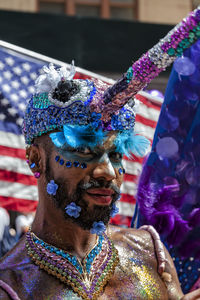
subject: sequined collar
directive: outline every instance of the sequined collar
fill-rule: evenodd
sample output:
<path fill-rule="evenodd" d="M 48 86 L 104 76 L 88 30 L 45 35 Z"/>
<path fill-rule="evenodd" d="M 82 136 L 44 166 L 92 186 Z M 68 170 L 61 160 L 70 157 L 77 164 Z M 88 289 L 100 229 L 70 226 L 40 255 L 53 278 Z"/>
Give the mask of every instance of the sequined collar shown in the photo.
<path fill-rule="evenodd" d="M 105 234 L 100 236 L 97 243 L 81 262 L 78 258 L 61 249 L 55 247 L 38 238 L 35 234 L 29 231 L 26 236 L 26 245 L 28 252 L 28 254 L 36 265 L 50 274 L 56 277 L 61 281 L 69 285 L 73 290 L 76 293 L 84 299 L 93 300 L 98 298 L 107 282 L 112 276 L 119 260 L 118 253 L 110 239 Z"/>

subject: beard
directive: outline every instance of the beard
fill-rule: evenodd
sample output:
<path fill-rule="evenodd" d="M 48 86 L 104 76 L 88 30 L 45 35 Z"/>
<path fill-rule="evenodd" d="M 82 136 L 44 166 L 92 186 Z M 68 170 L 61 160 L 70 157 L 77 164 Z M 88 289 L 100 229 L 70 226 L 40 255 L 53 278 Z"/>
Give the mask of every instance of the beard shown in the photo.
<path fill-rule="evenodd" d="M 92 227 L 94 222 L 102 221 L 106 226 L 109 223 L 111 210 L 114 203 L 119 199 L 120 195 L 120 191 L 118 187 L 112 183 L 104 180 L 98 180 L 91 178 L 89 182 L 85 183 L 84 180 L 80 181 L 77 185 L 76 189 L 70 193 L 67 188 L 67 186 L 70 186 L 70 182 L 62 178 L 58 178 L 55 180 L 51 170 L 49 162 L 49 158 L 47 158 L 46 163 L 46 169 L 45 173 L 46 185 L 50 180 L 54 179 L 58 187 L 56 195 L 49 195 L 53 201 L 57 209 L 61 209 L 63 213 L 65 219 L 70 221 L 78 225 L 85 230 L 90 230 Z M 84 199 L 84 195 L 88 188 L 106 188 L 111 189 L 115 192 L 112 196 L 112 203 L 108 206 L 104 206 L 94 205 L 91 209 L 88 204 Z M 78 218 L 74 218 L 65 213 L 65 207 L 71 203 L 72 201 L 81 208 L 80 216 Z"/>

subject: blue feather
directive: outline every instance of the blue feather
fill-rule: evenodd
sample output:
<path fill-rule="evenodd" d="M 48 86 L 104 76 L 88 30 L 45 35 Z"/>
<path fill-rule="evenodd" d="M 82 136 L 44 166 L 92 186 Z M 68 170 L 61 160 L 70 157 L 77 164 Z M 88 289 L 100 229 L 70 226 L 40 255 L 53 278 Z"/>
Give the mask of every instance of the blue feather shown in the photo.
<path fill-rule="evenodd" d="M 126 157 L 131 157 L 131 155 L 132 153 L 136 155 L 137 156 L 143 157 L 146 153 L 150 144 L 149 140 L 142 136 L 134 134 L 134 132 L 132 131 L 127 131 L 119 133 L 118 134 L 115 140 L 116 151 L 121 153 L 122 154 L 128 156 Z"/>
<path fill-rule="evenodd" d="M 49 135 L 51 139 L 55 146 L 59 148 L 63 146 L 64 145 L 66 141 L 65 142 L 65 137 L 63 133 L 64 132 L 55 132 L 53 133 L 52 133 Z"/>
<path fill-rule="evenodd" d="M 102 144 L 104 139 L 106 135 L 101 129 L 96 130 L 91 127 L 91 125 L 82 126 L 76 125 L 64 125 L 63 128 L 64 134 L 66 141 L 67 144 L 74 148 L 80 147 L 83 146 L 87 146 L 91 148 L 91 149 L 95 147 L 100 144 Z"/>

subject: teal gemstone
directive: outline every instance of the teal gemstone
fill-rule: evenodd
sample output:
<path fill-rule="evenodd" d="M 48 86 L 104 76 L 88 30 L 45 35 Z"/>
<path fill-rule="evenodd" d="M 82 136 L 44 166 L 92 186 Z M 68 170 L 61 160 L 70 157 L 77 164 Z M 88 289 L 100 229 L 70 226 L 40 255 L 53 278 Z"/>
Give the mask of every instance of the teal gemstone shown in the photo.
<path fill-rule="evenodd" d="M 199 29 L 196 33 L 196 36 L 199 37 L 200 35 L 200 31 Z"/>
<path fill-rule="evenodd" d="M 192 32 L 189 33 L 189 38 L 194 38 L 195 36 L 196 35 Z"/>

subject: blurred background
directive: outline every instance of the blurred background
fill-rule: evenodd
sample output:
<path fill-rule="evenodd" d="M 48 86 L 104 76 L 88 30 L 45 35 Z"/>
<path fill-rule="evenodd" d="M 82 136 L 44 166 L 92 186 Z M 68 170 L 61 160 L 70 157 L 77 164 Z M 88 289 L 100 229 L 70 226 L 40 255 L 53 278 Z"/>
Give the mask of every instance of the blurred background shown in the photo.
<path fill-rule="evenodd" d="M 46 55 L 63 61 L 68 62 L 75 58 L 76 65 L 107 76 L 115 79 L 128 68 L 131 62 L 137 59 L 150 48 L 172 28 L 174 24 L 179 22 L 192 10 L 200 3 L 198 0 L 84 0 L 0 0 L 0 38 L 17 45 Z M 151 84 L 150 89 L 157 89 L 163 92 L 165 89 L 168 73 L 164 73 Z"/>

